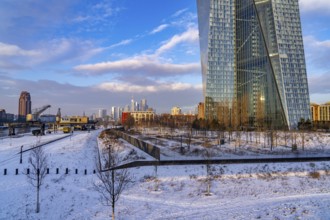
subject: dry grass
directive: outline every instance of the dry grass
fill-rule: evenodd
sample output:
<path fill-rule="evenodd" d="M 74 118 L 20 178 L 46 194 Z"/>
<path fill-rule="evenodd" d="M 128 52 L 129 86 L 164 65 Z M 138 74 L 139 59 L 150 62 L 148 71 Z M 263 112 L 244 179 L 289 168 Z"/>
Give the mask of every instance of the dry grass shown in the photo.
<path fill-rule="evenodd" d="M 310 177 L 315 179 L 319 179 L 321 175 L 320 174 L 319 172 L 313 171 L 314 172 L 310 172 L 309 175 Z"/>

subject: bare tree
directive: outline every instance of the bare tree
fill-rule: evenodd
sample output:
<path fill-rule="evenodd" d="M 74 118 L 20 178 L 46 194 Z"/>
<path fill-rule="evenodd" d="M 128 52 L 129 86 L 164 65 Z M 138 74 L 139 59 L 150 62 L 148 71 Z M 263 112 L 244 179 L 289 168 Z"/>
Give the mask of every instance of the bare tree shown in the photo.
<path fill-rule="evenodd" d="M 305 142 L 305 132 L 303 129 L 300 133 L 301 141 L 302 145 L 302 149 L 304 152 Z"/>
<path fill-rule="evenodd" d="M 205 161 L 206 159 L 206 170 L 207 176 L 206 180 L 207 184 L 207 189 L 205 194 L 206 196 L 210 196 L 212 195 L 210 191 L 211 186 L 211 182 L 213 179 L 213 177 L 211 169 L 211 161 L 210 161 L 213 155 L 214 154 L 207 149 L 204 150 L 206 150 L 204 156 Z"/>
<path fill-rule="evenodd" d="M 186 138 L 187 150 L 190 151 L 190 148 L 192 140 L 192 129 L 186 134 Z"/>
<path fill-rule="evenodd" d="M 26 174 L 28 182 L 34 187 L 37 189 L 37 196 L 36 213 L 40 213 L 40 206 L 39 197 L 41 185 L 43 184 L 45 177 L 47 173 L 47 157 L 46 155 L 41 147 L 37 147 L 33 149 L 32 148 L 28 162 L 32 168 L 30 172 Z"/>
<path fill-rule="evenodd" d="M 288 145 L 287 141 L 288 143 L 289 133 L 285 131 L 283 132 L 284 134 L 284 145 L 287 146 Z"/>
<path fill-rule="evenodd" d="M 100 200 L 104 205 L 112 207 L 112 219 L 115 220 L 115 206 L 120 196 L 123 191 L 132 180 L 132 177 L 127 169 L 123 169 L 115 170 L 111 169 L 120 164 L 120 159 L 118 153 L 118 144 L 113 141 L 113 145 L 109 145 L 108 154 L 104 151 L 97 161 L 97 176 L 99 181 L 94 183 L 94 187 L 96 191 L 100 193 Z M 102 161 L 105 164 L 102 168 Z"/>
<path fill-rule="evenodd" d="M 129 115 L 125 121 L 123 125 L 124 125 L 125 129 L 127 130 L 131 128 L 135 125 L 135 120 L 133 116 Z"/>

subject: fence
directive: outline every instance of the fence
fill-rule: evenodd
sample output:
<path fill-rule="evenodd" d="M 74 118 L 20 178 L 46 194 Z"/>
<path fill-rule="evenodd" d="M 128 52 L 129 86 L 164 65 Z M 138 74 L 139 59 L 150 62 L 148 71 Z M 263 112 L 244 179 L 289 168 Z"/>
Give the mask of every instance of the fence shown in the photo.
<path fill-rule="evenodd" d="M 46 170 L 46 174 L 81 174 L 85 175 L 90 174 L 95 174 L 96 172 L 96 170 L 92 170 L 83 169 L 79 171 L 78 169 L 71 169 L 67 168 L 60 170 L 59 168 L 55 168 L 51 170 L 48 167 Z M 31 169 L 29 168 L 22 169 L 20 173 L 18 168 L 11 170 L 14 172 L 9 172 L 9 171 L 6 167 L 3 171 L 3 174 L 4 176 L 12 174 L 16 175 L 23 174 L 25 175 L 30 174 Z M 52 171 L 54 172 L 51 172 Z"/>
<path fill-rule="evenodd" d="M 117 135 L 122 138 L 126 141 L 143 151 L 153 157 L 158 160 L 160 160 L 160 149 L 154 145 L 149 143 L 147 143 L 141 140 L 131 136 L 123 132 L 116 130 L 111 129 L 110 133 L 111 132 Z"/>

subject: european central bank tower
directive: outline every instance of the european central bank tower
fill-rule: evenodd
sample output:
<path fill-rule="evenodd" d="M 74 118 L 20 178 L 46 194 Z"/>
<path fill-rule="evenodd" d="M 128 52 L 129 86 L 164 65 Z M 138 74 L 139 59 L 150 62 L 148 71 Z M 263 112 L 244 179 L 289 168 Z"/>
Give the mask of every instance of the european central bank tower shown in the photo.
<path fill-rule="evenodd" d="M 298 0 L 197 0 L 203 85 L 203 89 L 205 101 L 205 118 L 210 120 L 214 119 L 225 126 L 280 128 L 295 129 L 301 118 L 310 119 L 310 103 L 300 17 Z"/>

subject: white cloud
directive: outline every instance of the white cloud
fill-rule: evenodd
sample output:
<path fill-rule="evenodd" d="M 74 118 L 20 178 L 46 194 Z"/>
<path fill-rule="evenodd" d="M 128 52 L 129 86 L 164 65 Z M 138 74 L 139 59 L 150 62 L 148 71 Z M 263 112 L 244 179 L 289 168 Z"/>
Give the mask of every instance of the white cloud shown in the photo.
<path fill-rule="evenodd" d="M 93 56 L 102 52 L 107 48 L 96 47 L 93 42 L 89 41 L 83 41 L 76 39 L 70 39 L 62 38 L 43 42 L 38 44 L 35 48 L 31 50 L 27 50 L 23 49 L 17 45 L 7 44 L 0 42 L 0 67 L 6 69 L 21 69 L 32 68 L 38 65 L 47 63 L 58 64 L 63 62 L 74 61 L 84 61 Z M 120 44 L 127 44 L 129 41 L 124 41 Z"/>
<path fill-rule="evenodd" d="M 83 72 L 87 75 L 92 75 L 106 73 L 135 73 L 137 74 L 142 73 L 147 75 L 160 76 L 173 76 L 171 75 L 199 72 L 200 70 L 200 63 L 177 64 L 167 63 L 162 63 L 158 60 L 152 58 L 148 56 L 138 56 L 130 58 L 116 61 L 105 62 L 94 64 L 80 65 L 73 68 L 77 71 Z"/>
<path fill-rule="evenodd" d="M 188 8 L 184 8 L 186 9 L 182 9 L 175 12 L 171 17 L 177 17 L 188 10 Z"/>
<path fill-rule="evenodd" d="M 329 64 L 330 56 L 330 40 L 327 40 L 321 41 L 317 39 L 313 36 L 305 36 L 304 39 L 305 48 L 306 56 L 308 67 L 315 68 L 316 68 L 322 71 L 322 70 L 327 69 L 327 71 L 330 67 L 330 62 Z"/>
<path fill-rule="evenodd" d="M 301 11 L 304 12 L 326 12 L 326 13 L 330 12 L 330 1 L 328 0 L 300 0 L 299 2 Z"/>
<path fill-rule="evenodd" d="M 317 40 L 314 36 L 308 36 L 304 37 L 305 44 L 306 42 L 309 46 L 313 47 L 317 47 L 324 48 L 324 47 L 330 49 L 330 40 L 321 41 Z"/>
<path fill-rule="evenodd" d="M 108 47 L 107 48 L 107 49 L 114 48 L 120 46 L 131 44 L 130 43 L 134 40 L 130 39 L 125 39 L 127 40 L 123 40 L 118 43 L 112 45 Z"/>
<path fill-rule="evenodd" d="M 194 90 L 201 90 L 202 85 L 193 85 L 186 83 L 159 83 L 152 85 L 134 85 L 129 83 L 117 82 L 105 82 L 95 87 L 101 90 L 116 92 L 124 92 L 145 93 L 145 92 L 152 93 L 165 91 L 170 92 L 189 90 L 193 89 Z"/>
<path fill-rule="evenodd" d="M 173 48 L 178 44 L 187 42 L 192 43 L 198 42 L 199 38 L 199 33 L 197 29 L 195 28 L 189 28 L 187 31 L 179 35 L 176 35 L 174 36 L 160 47 L 156 52 L 156 55 L 159 55 Z"/>
<path fill-rule="evenodd" d="M 198 30 L 194 28 L 189 28 L 188 30 L 178 35 L 175 35 L 170 39 L 164 43 L 161 47 L 156 50 L 155 54 L 147 55 L 139 55 L 132 57 L 120 60 L 114 61 L 102 62 L 94 64 L 87 64 L 75 66 L 74 70 L 79 72 L 85 75 L 98 75 L 110 73 L 110 74 L 117 73 L 126 73 L 145 74 L 146 76 L 161 77 L 165 77 L 183 74 L 200 73 L 200 63 L 188 63 L 174 64 L 168 60 L 165 59 L 160 56 L 163 53 L 172 49 L 179 44 L 184 43 L 193 43 L 198 42 L 199 37 L 198 34 Z M 124 41 L 123 42 L 116 45 L 121 45 Z M 129 43 L 130 41 L 126 42 Z"/>
<path fill-rule="evenodd" d="M 163 25 L 160 25 L 151 31 L 150 34 L 154 34 L 162 31 L 168 27 L 170 25 L 166 24 L 161 24 Z"/>
<path fill-rule="evenodd" d="M 25 50 L 15 45 L 7 44 L 0 42 L 0 56 L 34 56 L 39 55 L 39 52 L 34 50 Z"/>
<path fill-rule="evenodd" d="M 91 19 L 91 17 L 89 16 L 79 16 L 81 15 L 78 16 L 71 20 L 74 22 L 78 23 L 87 21 Z"/>
<path fill-rule="evenodd" d="M 156 108 L 158 113 L 165 112 L 169 112 L 172 106 L 179 101 L 181 106 L 191 106 L 195 105 L 202 100 L 202 86 L 183 83 L 162 82 L 158 81 L 154 82 L 150 81 L 144 86 L 138 83 L 130 83 L 119 81 L 114 83 L 106 82 L 101 84 L 97 84 L 93 86 L 77 86 L 70 83 L 76 83 L 74 80 L 69 83 L 61 83 L 50 80 L 33 80 L 13 79 L 3 74 L 0 81 L 0 86 L 1 102 L 6 104 L 6 112 L 11 113 L 17 112 L 17 102 L 20 92 L 24 90 L 29 91 L 32 97 L 34 107 L 42 106 L 46 104 L 51 104 L 50 114 L 56 114 L 58 108 L 61 108 L 62 114 L 74 115 L 86 113 L 90 114 L 95 112 L 95 107 L 99 108 L 108 108 L 109 99 L 112 106 L 124 106 L 130 102 L 130 96 L 135 93 L 134 98 L 138 99 L 143 98 L 147 98 L 149 106 Z"/>
<path fill-rule="evenodd" d="M 330 94 L 330 72 L 329 72 L 318 75 L 314 75 L 310 76 L 308 80 L 309 84 L 309 89 L 311 94 Z"/>

